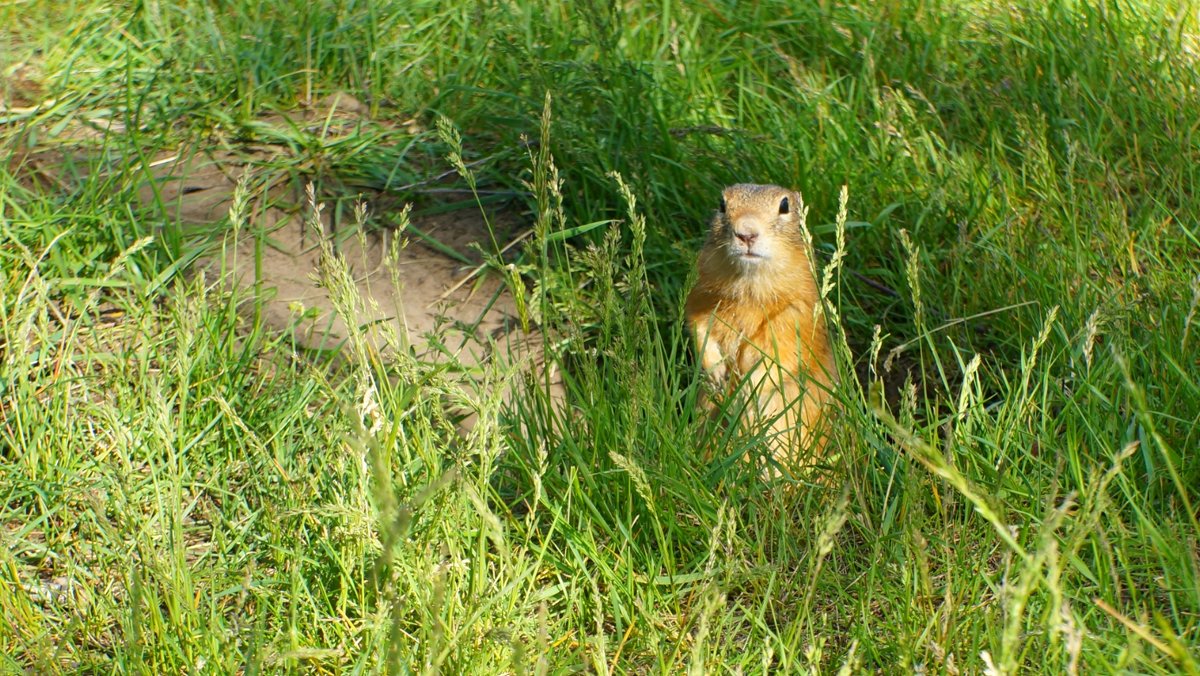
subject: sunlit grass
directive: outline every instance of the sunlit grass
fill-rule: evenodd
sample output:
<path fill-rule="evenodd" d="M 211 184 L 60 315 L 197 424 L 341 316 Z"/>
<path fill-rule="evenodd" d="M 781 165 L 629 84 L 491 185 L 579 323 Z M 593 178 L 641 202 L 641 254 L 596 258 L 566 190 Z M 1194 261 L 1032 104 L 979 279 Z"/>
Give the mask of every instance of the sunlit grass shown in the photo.
<path fill-rule="evenodd" d="M 531 2 L 509 3 L 198 3 L 21 3 L 0 9 L 6 102 L 0 190 L 0 658 L 10 671 L 556 673 L 580 668 L 619 673 L 861 671 L 1194 673 L 1200 620 L 1200 367 L 1196 355 L 1200 278 L 1195 120 L 1200 119 L 1193 7 L 1183 3 L 723 3 L 700 5 Z M 333 360 L 265 328 L 253 310 L 264 289 L 236 288 L 221 271 L 184 275 L 202 242 L 214 253 L 245 237 L 267 246 L 252 210 L 239 208 L 205 241 L 173 220 L 171 205 L 136 196 L 156 157 L 200 148 L 248 153 L 254 196 L 267 184 L 309 184 L 345 227 L 382 227 L 410 200 L 417 215 L 443 208 L 446 189 L 490 213 L 506 210 L 534 232 L 508 277 L 568 393 L 566 407 L 549 400 L 542 381 L 493 363 L 479 377 L 525 385 L 513 401 L 469 391 L 441 365 L 412 357 L 394 326 L 364 325 Z M 840 265 L 826 290 L 843 372 L 835 450 L 817 481 L 767 484 L 739 459 L 761 445 L 697 413 L 699 374 L 678 312 L 719 186 L 734 181 L 779 182 L 803 191 L 820 267 Z M 284 123 L 272 118 L 343 91 L 368 111 L 356 126 Z M 318 273 L 352 327 L 362 302 L 331 247 Z M 448 410 L 477 413 L 474 431 L 461 436 Z M 349 207 L 372 200 L 371 219 Z"/>

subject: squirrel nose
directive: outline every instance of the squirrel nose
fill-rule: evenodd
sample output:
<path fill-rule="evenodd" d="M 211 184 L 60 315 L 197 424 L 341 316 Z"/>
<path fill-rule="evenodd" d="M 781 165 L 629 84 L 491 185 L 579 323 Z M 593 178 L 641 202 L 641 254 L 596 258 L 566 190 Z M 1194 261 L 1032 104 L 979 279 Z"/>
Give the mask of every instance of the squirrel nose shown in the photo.
<path fill-rule="evenodd" d="M 753 232 L 735 232 L 736 238 L 742 242 L 748 247 L 752 246 L 758 237 L 758 234 Z"/>

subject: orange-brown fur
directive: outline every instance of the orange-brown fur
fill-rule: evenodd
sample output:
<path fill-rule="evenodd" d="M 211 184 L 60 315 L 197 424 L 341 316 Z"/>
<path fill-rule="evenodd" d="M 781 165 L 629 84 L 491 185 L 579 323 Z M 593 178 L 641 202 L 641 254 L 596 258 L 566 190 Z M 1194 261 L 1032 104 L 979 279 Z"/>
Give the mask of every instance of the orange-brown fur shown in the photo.
<path fill-rule="evenodd" d="M 686 315 L 703 367 L 719 391 L 727 394 L 741 388 L 756 398 L 746 423 L 753 423 L 756 417 L 772 421 L 769 437 L 774 458 L 785 468 L 794 467 L 805 451 L 817 456 L 823 450 L 829 393 L 836 378 L 824 317 L 818 313 L 819 297 L 799 222 L 800 195 L 780 187 L 740 184 L 724 189 L 722 208 L 713 218 L 710 236 L 698 258 L 698 281 L 686 300 Z M 781 203 L 787 198 L 786 213 L 781 213 Z"/>

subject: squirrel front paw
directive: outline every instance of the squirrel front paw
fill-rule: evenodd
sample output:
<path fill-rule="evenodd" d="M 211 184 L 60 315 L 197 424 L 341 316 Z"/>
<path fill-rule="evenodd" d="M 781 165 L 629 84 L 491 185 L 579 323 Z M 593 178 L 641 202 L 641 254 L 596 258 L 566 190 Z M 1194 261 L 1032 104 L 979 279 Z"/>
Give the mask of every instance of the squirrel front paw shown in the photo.
<path fill-rule="evenodd" d="M 728 366 L 722 361 L 707 369 L 707 383 L 711 388 L 716 389 L 723 385 L 726 380 L 728 373 Z"/>

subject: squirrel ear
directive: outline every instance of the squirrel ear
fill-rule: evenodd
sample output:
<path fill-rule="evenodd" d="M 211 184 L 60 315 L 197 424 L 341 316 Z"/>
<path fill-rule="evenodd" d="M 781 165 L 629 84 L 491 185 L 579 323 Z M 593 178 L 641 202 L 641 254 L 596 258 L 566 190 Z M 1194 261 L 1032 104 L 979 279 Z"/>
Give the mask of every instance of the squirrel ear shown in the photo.
<path fill-rule="evenodd" d="M 780 203 L 779 212 L 781 214 L 785 214 L 789 213 L 789 201 L 788 197 L 783 197 Z"/>
<path fill-rule="evenodd" d="M 719 210 L 722 214 L 726 213 L 727 207 L 726 201 L 724 197 L 722 197 L 719 204 Z"/>

